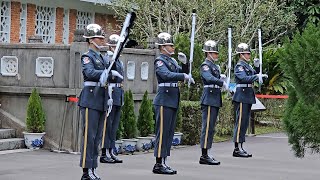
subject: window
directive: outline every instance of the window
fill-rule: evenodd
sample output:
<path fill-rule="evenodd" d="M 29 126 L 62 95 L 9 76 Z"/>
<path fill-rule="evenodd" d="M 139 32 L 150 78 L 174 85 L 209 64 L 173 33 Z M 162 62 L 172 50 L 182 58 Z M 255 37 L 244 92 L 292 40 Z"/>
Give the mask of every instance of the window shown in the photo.
<path fill-rule="evenodd" d="M 63 44 L 69 44 L 69 10 L 67 9 L 64 10 L 63 21 Z"/>
<path fill-rule="evenodd" d="M 94 22 L 94 15 L 93 13 L 85 12 L 78 11 L 77 14 L 77 29 L 85 29 L 87 25 Z"/>
<path fill-rule="evenodd" d="M 11 12 L 11 3 L 6 1 L 0 1 L 1 6 L 0 9 L 1 13 L 0 14 L 0 42 L 10 43 L 10 28 L 11 18 L 10 20 Z"/>
<path fill-rule="evenodd" d="M 55 8 L 47 7 L 37 6 L 36 11 L 36 21 L 35 34 L 41 36 L 44 43 L 55 43 Z"/>
<path fill-rule="evenodd" d="M 20 33 L 19 42 L 22 43 L 26 43 L 26 32 L 27 26 L 26 28 L 27 22 L 27 4 L 21 4 L 20 9 Z"/>

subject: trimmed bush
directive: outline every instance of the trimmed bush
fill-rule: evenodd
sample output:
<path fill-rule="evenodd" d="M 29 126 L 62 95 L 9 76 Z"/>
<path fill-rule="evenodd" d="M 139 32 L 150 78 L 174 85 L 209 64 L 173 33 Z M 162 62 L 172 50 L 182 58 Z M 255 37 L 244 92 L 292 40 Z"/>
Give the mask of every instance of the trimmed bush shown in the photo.
<path fill-rule="evenodd" d="M 153 119 L 153 115 L 152 104 L 150 100 L 148 98 L 148 93 L 149 92 L 145 91 L 142 101 L 139 111 L 138 122 L 137 124 L 140 135 L 141 136 L 145 137 L 149 135 L 150 134 L 154 133 L 154 126 L 155 122 Z"/>
<path fill-rule="evenodd" d="M 123 124 L 122 113 L 121 111 L 121 116 L 119 124 L 117 131 L 117 135 L 116 136 L 117 140 L 124 138 L 123 137 L 124 129 Z"/>
<path fill-rule="evenodd" d="M 284 115 L 286 99 L 259 99 L 266 108 L 266 110 L 264 111 L 255 113 L 255 120 L 259 122 L 263 121 L 272 123 L 275 127 L 280 128 L 282 125 L 282 121 L 281 121 Z"/>
<path fill-rule="evenodd" d="M 182 143 L 188 145 L 194 145 L 200 142 L 201 125 L 202 117 L 200 103 L 199 101 L 182 101 L 180 107 L 181 111 L 180 114 L 182 117 L 181 126 L 181 130 L 179 131 L 183 133 L 182 139 L 183 137 Z M 231 136 L 233 132 L 234 122 L 234 108 L 231 100 L 227 99 L 223 99 L 223 106 L 219 110 L 219 115 L 216 123 L 215 134 L 216 135 L 221 137 L 226 136 Z M 274 125 L 278 127 L 281 123 L 280 119 L 284 111 L 284 104 L 286 100 L 270 99 L 261 99 L 262 103 L 265 105 L 267 110 L 263 112 L 256 113 L 256 121 L 271 121 Z M 178 119 L 177 122 L 178 125 Z"/>
<path fill-rule="evenodd" d="M 137 127 L 136 118 L 134 112 L 134 105 L 133 96 L 131 90 L 130 90 L 126 92 L 125 91 L 124 101 L 124 105 L 122 109 L 121 121 L 123 122 L 124 131 L 123 132 L 123 137 L 126 138 L 135 138 L 137 135 Z"/>
<path fill-rule="evenodd" d="M 34 133 L 40 133 L 44 132 L 45 128 L 45 123 L 46 119 L 44 110 L 43 109 L 41 101 L 41 96 L 40 98 L 39 94 L 35 88 L 34 88 L 28 100 L 27 111 L 26 124 L 27 132 Z"/>
<path fill-rule="evenodd" d="M 181 132 L 182 130 L 182 119 L 181 104 L 178 109 L 176 123 L 175 132 Z"/>

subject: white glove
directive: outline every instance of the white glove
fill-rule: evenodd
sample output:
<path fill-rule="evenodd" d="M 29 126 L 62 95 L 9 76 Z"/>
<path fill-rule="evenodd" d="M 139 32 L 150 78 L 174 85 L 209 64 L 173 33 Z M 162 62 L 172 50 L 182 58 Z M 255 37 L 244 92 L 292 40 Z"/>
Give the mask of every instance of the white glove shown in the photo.
<path fill-rule="evenodd" d="M 184 64 L 188 63 L 187 62 L 187 58 L 185 54 L 181 52 L 179 52 L 178 55 L 178 60 Z"/>
<path fill-rule="evenodd" d="M 107 69 L 105 69 L 100 76 L 99 82 L 100 82 L 102 87 L 104 87 L 106 85 L 108 77 Z"/>
<path fill-rule="evenodd" d="M 113 52 L 111 51 L 107 51 L 107 56 L 112 57 L 113 56 Z"/>
<path fill-rule="evenodd" d="M 268 78 L 268 75 L 266 74 L 261 74 L 261 78 Z M 260 78 L 260 74 L 256 74 L 257 77 Z"/>
<path fill-rule="evenodd" d="M 195 84 L 195 82 L 193 78 L 191 77 L 189 80 L 189 81 L 191 84 Z"/>
<path fill-rule="evenodd" d="M 260 74 L 256 74 L 256 75 L 258 78 L 260 84 L 264 83 L 263 82 L 263 78 L 268 78 L 268 75 L 266 74 L 261 74 L 261 77 Z"/>
<path fill-rule="evenodd" d="M 220 78 L 222 81 L 226 81 L 226 75 L 222 74 L 220 74 Z"/>
<path fill-rule="evenodd" d="M 115 76 L 120 78 L 123 79 L 123 76 L 118 72 L 114 70 L 111 70 L 112 77 L 113 76 Z"/>
<path fill-rule="evenodd" d="M 113 99 L 109 99 L 107 102 L 108 107 L 109 106 L 113 106 Z"/>
<path fill-rule="evenodd" d="M 228 84 L 225 82 L 223 82 L 222 90 L 224 91 L 228 91 L 229 89 Z"/>
<path fill-rule="evenodd" d="M 255 67 L 259 67 L 260 65 L 260 59 L 256 58 L 254 60 L 254 65 Z"/>
<path fill-rule="evenodd" d="M 187 80 L 191 79 L 192 77 L 185 73 L 184 74 L 184 79 Z"/>

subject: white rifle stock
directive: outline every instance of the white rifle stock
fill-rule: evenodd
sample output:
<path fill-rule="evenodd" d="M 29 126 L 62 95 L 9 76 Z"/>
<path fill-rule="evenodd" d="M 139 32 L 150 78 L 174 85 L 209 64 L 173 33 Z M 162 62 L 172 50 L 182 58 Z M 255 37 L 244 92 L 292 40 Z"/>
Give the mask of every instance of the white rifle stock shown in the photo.
<path fill-rule="evenodd" d="M 259 67 L 260 71 L 259 72 L 260 78 L 262 78 L 262 41 L 261 30 L 259 27 L 258 31 L 259 47 Z M 261 92 L 261 84 L 259 80 L 259 92 Z"/>
<path fill-rule="evenodd" d="M 231 71 L 232 55 L 232 30 L 230 26 L 228 29 L 228 61 L 227 70 L 228 68 L 227 77 L 227 87 L 229 87 L 230 83 L 231 75 Z"/>
<path fill-rule="evenodd" d="M 190 41 L 191 43 L 190 47 L 190 51 L 189 68 L 189 72 L 190 80 L 188 82 L 188 88 L 190 88 L 191 81 L 192 75 L 192 65 L 193 61 L 194 49 L 194 40 L 195 34 L 196 18 L 196 11 L 197 10 L 193 9 L 192 14 L 192 28 Z"/>
<path fill-rule="evenodd" d="M 121 31 L 119 40 L 114 51 L 110 65 L 107 70 L 108 75 L 113 65 L 118 58 L 119 58 L 120 54 L 124 47 L 125 43 L 128 38 L 130 30 L 130 29 L 133 25 L 136 15 L 134 12 L 129 12 L 131 13 L 128 13 L 125 20 Z M 109 86 L 108 89 L 109 89 L 108 93 L 111 98 L 112 98 L 112 87 Z M 108 117 L 112 109 L 112 107 L 108 107 L 108 110 L 106 116 Z"/>

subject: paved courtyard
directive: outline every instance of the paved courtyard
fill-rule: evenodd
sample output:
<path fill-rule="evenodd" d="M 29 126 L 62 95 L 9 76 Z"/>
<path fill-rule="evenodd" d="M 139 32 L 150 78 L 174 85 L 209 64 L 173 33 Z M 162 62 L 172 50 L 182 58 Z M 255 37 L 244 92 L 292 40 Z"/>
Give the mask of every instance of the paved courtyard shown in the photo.
<path fill-rule="evenodd" d="M 320 175 L 320 159 L 319 155 L 308 155 L 303 159 L 299 159 L 294 157 L 287 143 L 287 137 L 282 133 L 278 134 L 264 135 L 253 137 L 248 137 L 246 145 L 248 150 L 253 153 L 253 158 L 246 159 L 236 158 L 232 157 L 233 144 L 231 141 L 214 144 L 214 153 L 217 160 L 221 161 L 221 166 L 213 166 L 199 165 L 198 163 L 200 152 L 199 146 L 194 146 L 172 150 L 172 156 L 169 160 L 169 164 L 173 167 L 178 170 L 178 174 L 173 176 L 156 175 L 151 172 L 154 162 L 154 158 L 152 153 L 145 153 L 134 155 L 123 155 L 120 157 L 124 160 L 124 164 L 104 164 L 100 165 L 98 170 L 99 174 L 103 180 L 138 180 L 142 179 L 163 180 L 171 179 L 178 180 L 274 180 L 304 180 L 319 179 Z M 67 154 L 60 154 L 42 150 L 20 153 L 4 154 L 0 154 L 0 180 L 80 180 L 82 170 L 78 167 L 79 159 L 79 155 Z"/>

